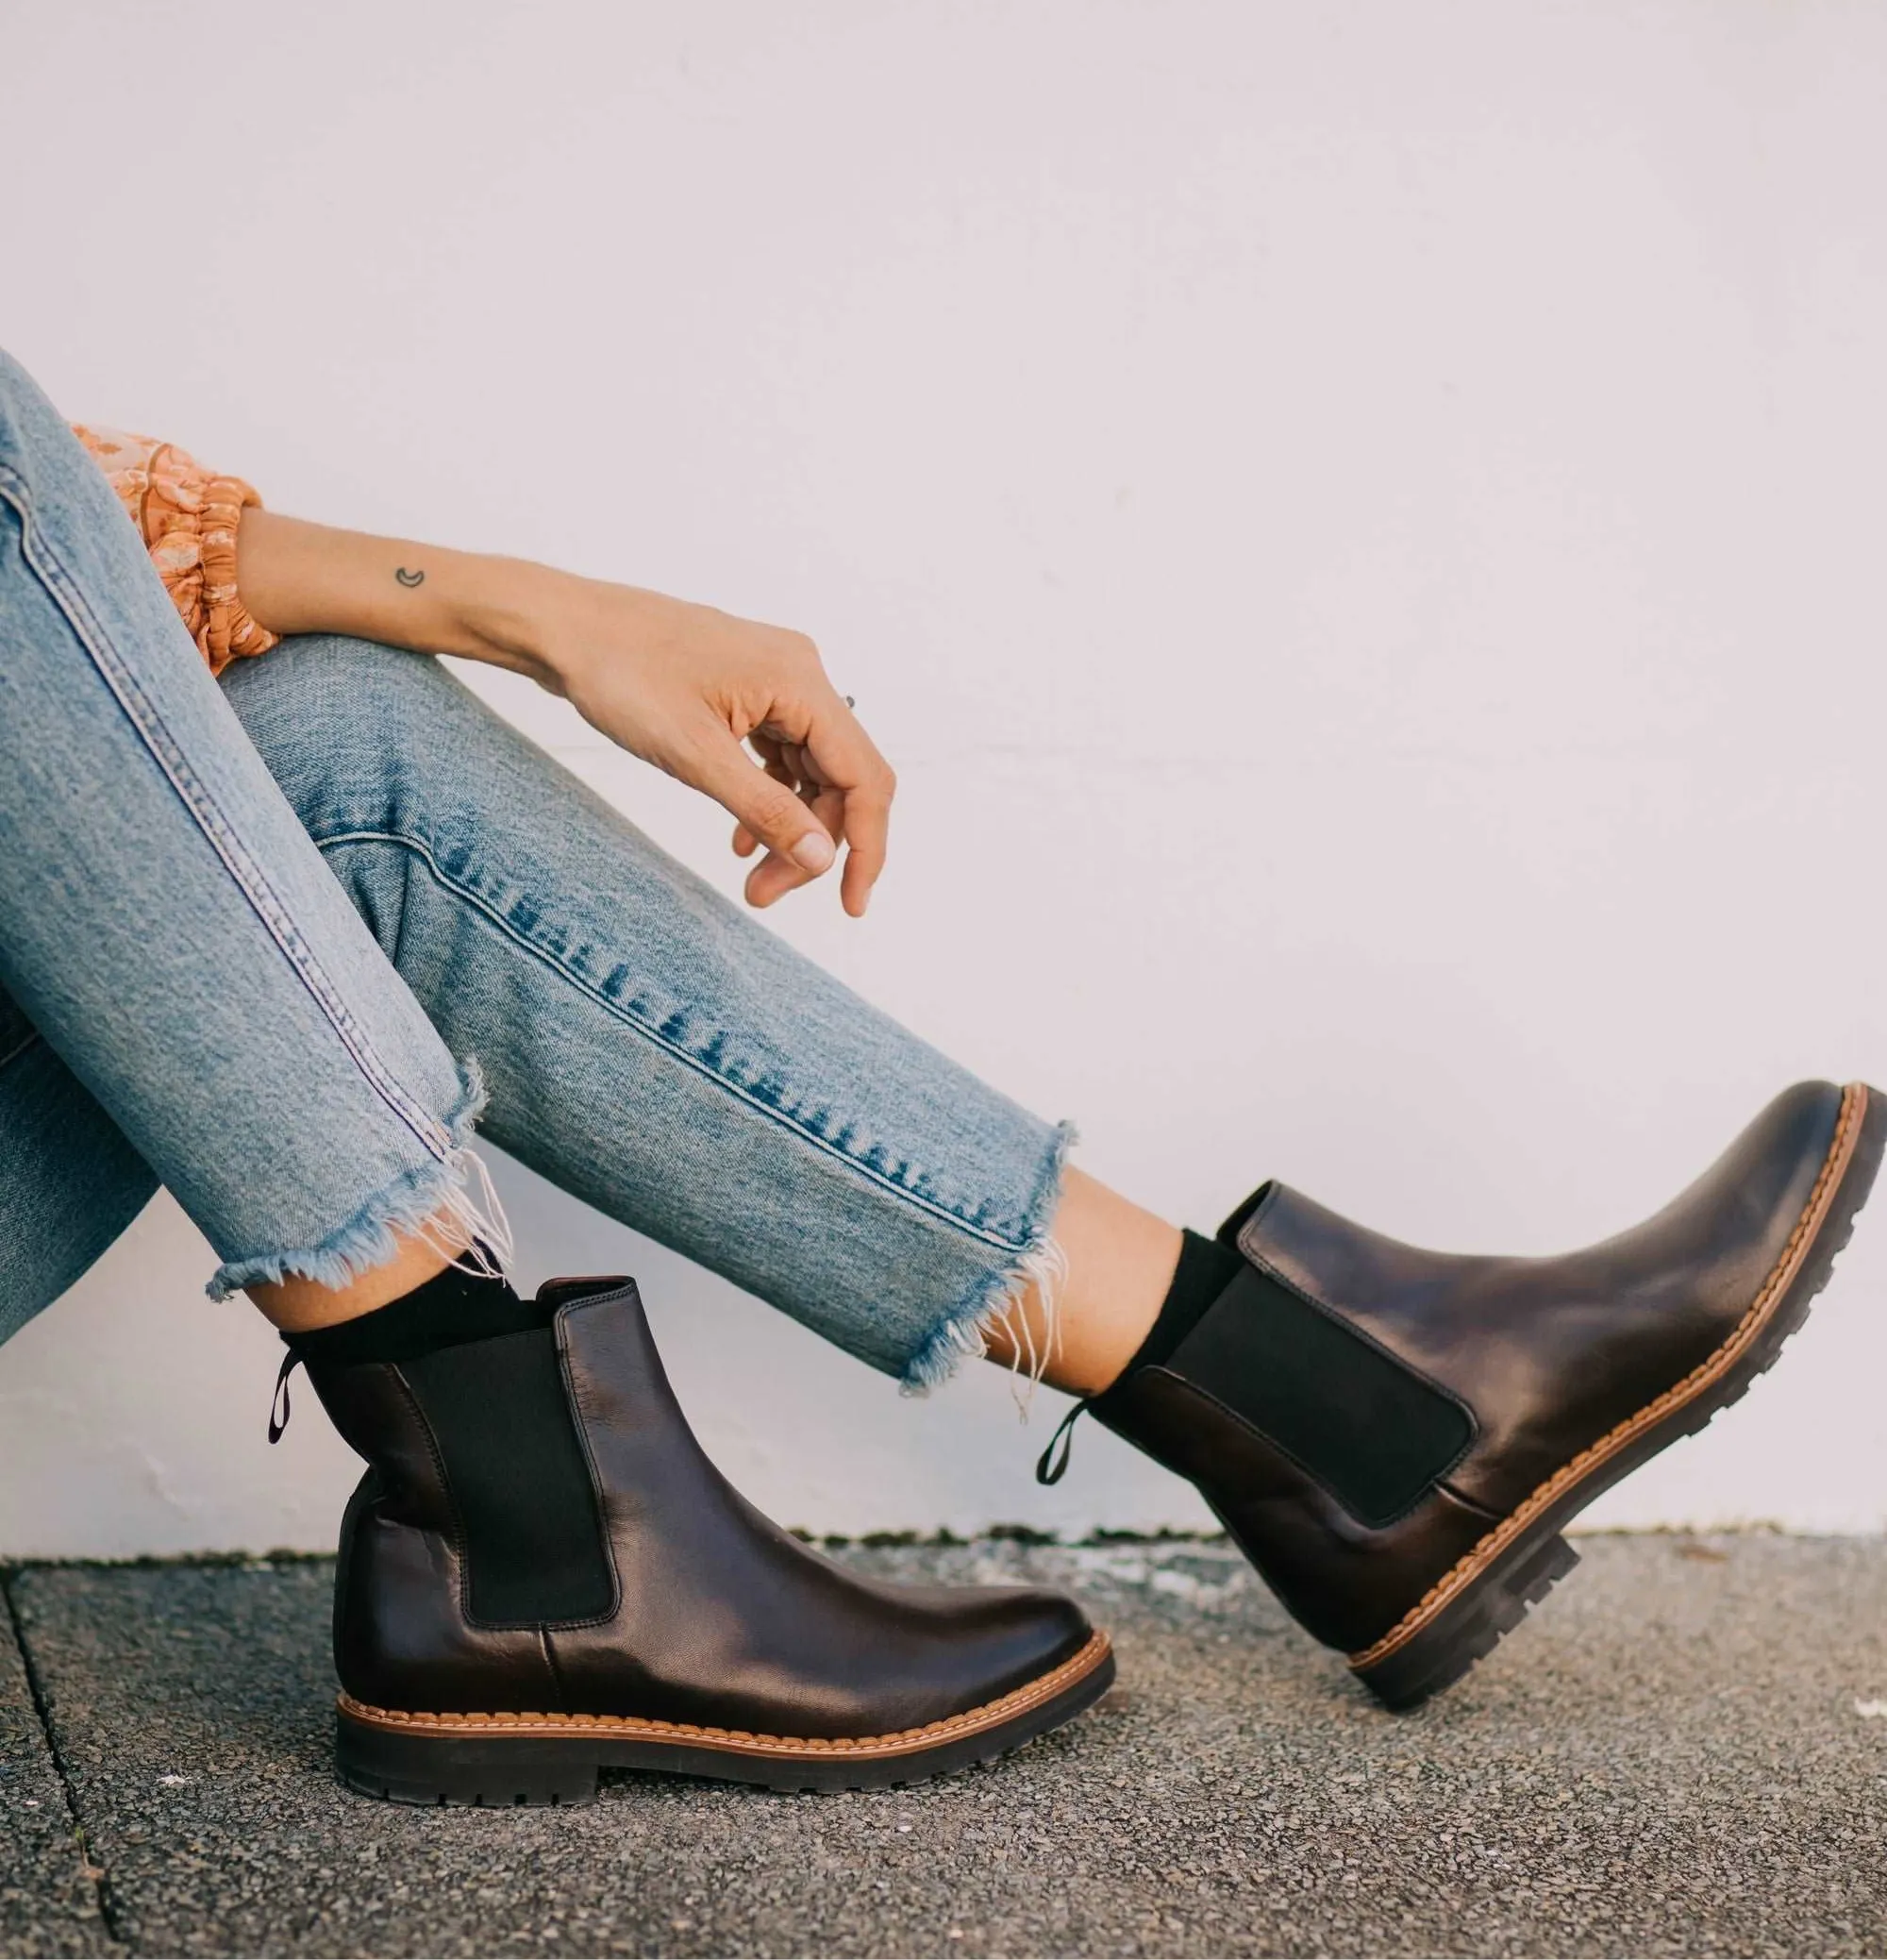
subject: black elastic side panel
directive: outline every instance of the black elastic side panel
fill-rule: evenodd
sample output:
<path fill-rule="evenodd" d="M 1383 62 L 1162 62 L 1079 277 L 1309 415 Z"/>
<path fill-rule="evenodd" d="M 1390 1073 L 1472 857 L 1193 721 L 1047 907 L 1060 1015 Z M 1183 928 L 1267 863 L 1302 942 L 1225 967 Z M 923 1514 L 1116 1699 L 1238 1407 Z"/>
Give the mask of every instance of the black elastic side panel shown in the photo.
<path fill-rule="evenodd" d="M 614 1586 L 592 1476 L 569 1409 L 553 1329 L 545 1328 L 443 1349 L 400 1365 L 439 1443 L 464 1537 L 470 1617 L 490 1626 L 594 1619 L 610 1613 L 614 1602 Z"/>
<path fill-rule="evenodd" d="M 1452 1466 L 1473 1436 L 1473 1422 L 1465 1410 L 1370 1342 L 1249 1265 L 1164 1365 L 1206 1390 L 1294 1457 L 1363 1523 L 1381 1526 L 1403 1514 Z"/>

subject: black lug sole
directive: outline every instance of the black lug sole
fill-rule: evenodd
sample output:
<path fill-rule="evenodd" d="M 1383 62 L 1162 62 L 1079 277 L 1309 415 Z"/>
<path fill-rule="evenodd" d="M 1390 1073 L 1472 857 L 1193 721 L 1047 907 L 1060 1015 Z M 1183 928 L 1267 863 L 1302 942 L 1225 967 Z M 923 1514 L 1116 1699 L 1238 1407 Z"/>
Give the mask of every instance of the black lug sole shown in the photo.
<path fill-rule="evenodd" d="M 582 1803 L 593 1800 L 604 1769 L 626 1769 L 739 1783 L 789 1793 L 879 1790 L 920 1783 L 1003 1756 L 1082 1714 L 1105 1694 L 1115 1677 L 1114 1658 L 1105 1637 L 1097 1634 L 1081 1652 L 1038 1683 L 971 1715 L 935 1725 L 936 1740 L 899 1736 L 822 1746 L 710 1730 L 682 1731 L 662 1723 L 565 1722 L 559 1734 L 558 1717 L 493 1717 L 493 1727 L 480 1727 L 477 1717 L 371 1718 L 351 1713 L 344 1698 L 337 1713 L 337 1762 L 342 1781 L 365 1796 L 415 1805 L 506 1808 Z M 494 1725 L 535 1723 L 538 1733 L 509 1734 Z"/>
<path fill-rule="evenodd" d="M 1608 1489 L 1670 1445 L 1707 1427 L 1716 1414 L 1739 1400 L 1756 1379 L 1771 1367 L 1829 1279 L 1835 1260 L 1847 1244 L 1887 1149 L 1887 1096 L 1857 1084 L 1865 1102 L 1856 1141 L 1819 1229 L 1799 1267 L 1747 1346 L 1731 1366 L 1574 1483 L 1547 1506 L 1422 1629 L 1374 1664 L 1352 1661 L 1353 1672 L 1392 1711 L 1410 1710 L 1459 1680 L 1578 1564 L 1578 1554 L 1560 1533 L 1571 1520 Z"/>

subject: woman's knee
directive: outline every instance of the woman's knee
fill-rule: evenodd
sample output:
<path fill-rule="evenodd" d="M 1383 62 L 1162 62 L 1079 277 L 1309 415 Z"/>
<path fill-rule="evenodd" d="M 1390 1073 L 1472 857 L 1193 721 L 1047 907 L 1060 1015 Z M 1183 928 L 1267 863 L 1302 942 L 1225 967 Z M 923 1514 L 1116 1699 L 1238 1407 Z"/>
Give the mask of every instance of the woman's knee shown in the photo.
<path fill-rule="evenodd" d="M 287 639 L 268 654 L 229 667 L 223 678 L 225 695 L 279 785 L 311 830 L 323 823 L 377 817 L 403 788 L 444 767 L 484 712 L 481 704 L 433 659 L 365 641 L 328 634 Z"/>

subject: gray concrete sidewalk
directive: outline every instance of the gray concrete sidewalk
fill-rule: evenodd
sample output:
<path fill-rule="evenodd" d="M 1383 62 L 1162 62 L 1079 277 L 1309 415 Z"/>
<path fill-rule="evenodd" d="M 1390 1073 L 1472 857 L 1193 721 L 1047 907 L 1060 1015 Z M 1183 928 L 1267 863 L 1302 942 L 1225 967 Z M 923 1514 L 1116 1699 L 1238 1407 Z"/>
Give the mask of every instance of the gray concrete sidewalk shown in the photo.
<path fill-rule="evenodd" d="M 1585 1539 L 1585 1566 L 1460 1689 L 1411 1717 L 1379 1714 L 1219 1544 L 860 1549 L 843 1554 L 884 1573 L 967 1580 L 1029 1577 L 1076 1586 L 1119 1637 L 1123 1684 L 1090 1717 L 1000 1767 L 884 1796 L 790 1798 L 626 1777 L 587 1810 L 497 1813 L 405 1810 L 352 1797 L 331 1779 L 326 1565 L 24 1568 L 7 1581 L 15 1638 L 0 1641 L 0 1949 L 10 1954 L 1879 1954 L 1887 1950 L 1887 1543 L 1750 1537 Z"/>

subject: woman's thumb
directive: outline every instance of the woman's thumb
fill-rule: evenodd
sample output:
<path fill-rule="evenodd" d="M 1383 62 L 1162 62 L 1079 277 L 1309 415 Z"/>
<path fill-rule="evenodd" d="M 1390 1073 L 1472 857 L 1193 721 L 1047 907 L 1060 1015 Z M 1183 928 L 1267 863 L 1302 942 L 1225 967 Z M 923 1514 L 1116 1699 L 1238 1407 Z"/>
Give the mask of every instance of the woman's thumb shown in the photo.
<path fill-rule="evenodd" d="M 820 821 L 792 791 L 772 779 L 725 729 L 718 740 L 697 754 L 694 770 L 682 772 L 685 779 L 723 806 L 769 850 L 787 859 L 813 876 L 829 869 L 837 854 L 833 841 Z"/>

